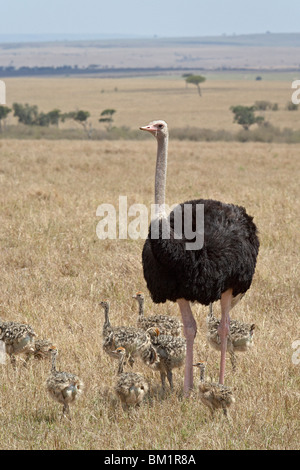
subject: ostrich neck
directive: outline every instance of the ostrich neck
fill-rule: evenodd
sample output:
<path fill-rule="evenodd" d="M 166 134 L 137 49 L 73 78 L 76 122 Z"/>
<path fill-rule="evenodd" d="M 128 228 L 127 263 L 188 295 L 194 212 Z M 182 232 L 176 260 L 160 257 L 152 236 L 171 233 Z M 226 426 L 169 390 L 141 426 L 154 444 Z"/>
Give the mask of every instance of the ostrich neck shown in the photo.
<path fill-rule="evenodd" d="M 200 382 L 203 383 L 205 379 L 205 370 L 206 369 L 202 368 L 200 370 Z"/>
<path fill-rule="evenodd" d="M 163 217 L 166 215 L 165 210 L 165 199 L 166 179 L 167 165 L 168 143 L 168 136 L 164 136 L 166 137 L 156 139 L 158 143 L 157 150 L 156 172 L 155 175 L 155 212 L 157 216 Z"/>
<path fill-rule="evenodd" d="M 111 327 L 110 321 L 109 318 L 109 306 L 105 305 L 104 309 L 105 311 L 105 320 L 103 328 L 106 330 L 107 329 Z"/>
<path fill-rule="evenodd" d="M 53 354 L 52 357 L 52 365 L 51 370 L 52 372 L 56 372 L 56 354 Z"/>
<path fill-rule="evenodd" d="M 125 354 L 126 353 L 122 354 L 119 361 L 118 374 L 119 375 L 123 373 L 124 365 L 125 358 Z"/>
<path fill-rule="evenodd" d="M 139 316 L 140 318 L 144 317 L 144 310 L 143 301 L 139 301 Z"/>

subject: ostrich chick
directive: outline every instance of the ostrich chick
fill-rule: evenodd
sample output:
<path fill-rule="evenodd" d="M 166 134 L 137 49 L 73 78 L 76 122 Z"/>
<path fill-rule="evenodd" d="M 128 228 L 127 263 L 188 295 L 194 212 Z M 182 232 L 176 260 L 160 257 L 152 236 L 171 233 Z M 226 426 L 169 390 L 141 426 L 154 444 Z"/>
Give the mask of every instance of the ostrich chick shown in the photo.
<path fill-rule="evenodd" d="M 237 320 L 231 320 L 229 326 L 229 334 L 227 340 L 227 349 L 229 352 L 233 371 L 236 371 L 236 357 L 235 352 L 244 352 L 249 350 L 253 345 L 253 340 L 255 324 L 249 324 L 243 323 Z M 207 317 L 207 338 L 210 345 L 215 349 L 219 351 L 221 350 L 221 340 L 219 334 L 220 320 L 213 316 L 212 302 L 209 307 L 209 313 Z"/>
<path fill-rule="evenodd" d="M 184 364 L 186 353 L 186 342 L 185 338 L 179 337 L 175 337 L 168 335 L 160 335 L 160 329 L 152 327 L 147 329 L 156 352 L 157 357 L 154 363 L 148 364 L 152 369 L 160 372 L 162 386 L 165 391 L 165 379 L 167 377 L 171 390 L 173 390 L 173 380 L 172 369 L 180 367 Z"/>
<path fill-rule="evenodd" d="M 182 323 L 176 319 L 171 317 L 167 315 L 158 314 L 145 317 L 144 314 L 144 296 L 142 292 L 138 292 L 132 297 L 137 300 L 139 307 L 139 316 L 137 322 L 137 326 L 142 329 L 146 331 L 151 327 L 155 327 L 159 328 L 160 334 L 164 335 L 179 336 L 181 335 Z"/>
<path fill-rule="evenodd" d="M 203 404 L 209 407 L 210 411 L 213 416 L 216 409 L 222 408 L 225 416 L 227 416 L 227 410 L 235 400 L 231 389 L 227 386 L 215 383 L 205 381 L 205 362 L 199 362 L 192 365 L 200 369 L 200 377 L 199 392 L 200 398 Z"/>
<path fill-rule="evenodd" d="M 102 334 L 103 338 L 103 348 L 105 352 L 113 358 L 119 357 L 114 353 L 117 348 L 122 347 L 125 349 L 126 353 L 125 359 L 129 359 L 129 364 L 133 367 L 134 358 L 139 356 L 146 362 L 152 363 L 155 359 L 155 352 L 148 334 L 144 330 L 131 327 L 112 327 L 109 318 L 110 302 L 106 300 L 99 303 L 104 308 L 105 318 Z"/>
<path fill-rule="evenodd" d="M 119 360 L 118 377 L 117 382 L 115 388 L 115 392 L 121 401 L 122 406 L 124 410 L 131 406 L 139 406 L 142 402 L 145 396 L 148 392 L 149 388 L 148 384 L 144 377 L 140 374 L 131 372 L 123 372 L 125 359 L 126 359 L 126 350 L 122 347 L 118 347 L 113 353 Z"/>
<path fill-rule="evenodd" d="M 56 362 L 58 351 L 55 346 L 51 346 L 48 351 L 51 353 L 52 361 L 51 372 L 46 382 L 46 386 L 47 390 L 52 398 L 63 405 L 63 416 L 67 417 L 71 420 L 69 405 L 75 402 L 75 400 L 79 398 L 83 390 L 84 386 L 82 382 L 79 377 L 71 373 L 59 371 L 57 371 L 56 366 Z"/>
<path fill-rule="evenodd" d="M 10 357 L 11 362 L 14 368 L 16 367 L 16 355 L 24 353 L 32 352 L 34 349 L 34 337 L 36 336 L 33 329 L 30 325 L 10 321 L 6 322 L 0 321 L 0 340 L 4 342 L 5 346 L 5 351 Z"/>

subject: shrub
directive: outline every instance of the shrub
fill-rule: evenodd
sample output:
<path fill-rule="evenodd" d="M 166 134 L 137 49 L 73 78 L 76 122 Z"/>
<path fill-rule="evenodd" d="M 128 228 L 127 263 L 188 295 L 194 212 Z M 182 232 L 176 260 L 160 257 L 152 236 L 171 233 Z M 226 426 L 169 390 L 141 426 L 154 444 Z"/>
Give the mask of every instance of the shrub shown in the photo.
<path fill-rule="evenodd" d="M 298 104 L 292 103 L 294 102 L 289 101 L 286 106 L 286 109 L 290 111 L 294 111 L 298 110 Z"/>
<path fill-rule="evenodd" d="M 255 106 L 246 106 L 238 105 L 236 106 L 231 106 L 230 110 L 231 109 L 234 115 L 234 122 L 236 122 L 242 126 L 246 131 L 248 130 L 250 126 L 256 123 L 260 123 L 265 119 L 261 116 L 257 116 L 257 118 L 254 113 L 256 109 Z"/>

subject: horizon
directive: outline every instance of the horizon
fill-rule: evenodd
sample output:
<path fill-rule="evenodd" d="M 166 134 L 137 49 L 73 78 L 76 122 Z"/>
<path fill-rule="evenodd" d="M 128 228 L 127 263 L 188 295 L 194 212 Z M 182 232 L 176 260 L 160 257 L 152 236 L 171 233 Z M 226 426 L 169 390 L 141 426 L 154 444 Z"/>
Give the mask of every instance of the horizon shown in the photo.
<path fill-rule="evenodd" d="M 284 35 L 299 35 L 300 33 L 296 31 L 292 32 L 280 31 L 281 32 L 268 31 L 263 32 L 251 33 L 227 34 L 226 33 L 211 35 L 182 35 L 178 36 L 174 35 L 167 36 L 153 35 L 141 35 L 133 34 L 111 33 L 39 33 L 0 33 L 0 44 L 7 43 L 47 42 L 76 41 L 100 40 L 101 41 L 119 39 L 117 40 L 140 39 L 180 39 L 197 38 L 201 39 L 216 38 L 236 38 L 250 36 Z"/>

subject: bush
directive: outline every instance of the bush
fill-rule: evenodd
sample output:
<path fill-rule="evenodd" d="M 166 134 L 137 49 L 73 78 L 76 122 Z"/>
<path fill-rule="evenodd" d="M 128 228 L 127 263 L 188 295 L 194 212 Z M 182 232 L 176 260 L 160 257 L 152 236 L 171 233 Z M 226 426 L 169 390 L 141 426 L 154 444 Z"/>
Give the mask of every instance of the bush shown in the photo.
<path fill-rule="evenodd" d="M 298 104 L 292 103 L 294 102 L 289 101 L 286 106 L 286 109 L 290 111 L 294 111 L 298 110 Z"/>
<path fill-rule="evenodd" d="M 256 123 L 260 123 L 265 119 L 261 116 L 257 116 L 257 118 L 254 113 L 256 109 L 255 106 L 248 106 L 238 105 L 236 106 L 231 106 L 230 108 L 234 115 L 234 122 L 241 125 L 246 131 L 248 130 L 250 126 Z"/>
<path fill-rule="evenodd" d="M 19 123 L 22 123 L 27 125 L 31 125 L 35 124 L 36 121 L 38 116 L 38 108 L 36 105 L 32 106 L 27 103 L 23 105 L 19 103 L 13 103 L 13 106 L 14 116 L 18 118 Z"/>
<path fill-rule="evenodd" d="M 254 107 L 255 105 L 255 109 L 261 111 L 265 111 L 269 110 L 276 111 L 279 109 L 278 104 L 279 103 L 271 103 L 270 101 L 262 100 L 260 101 L 256 101 Z"/>

